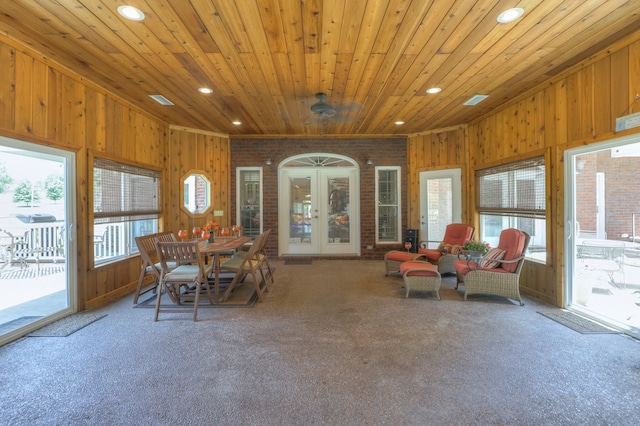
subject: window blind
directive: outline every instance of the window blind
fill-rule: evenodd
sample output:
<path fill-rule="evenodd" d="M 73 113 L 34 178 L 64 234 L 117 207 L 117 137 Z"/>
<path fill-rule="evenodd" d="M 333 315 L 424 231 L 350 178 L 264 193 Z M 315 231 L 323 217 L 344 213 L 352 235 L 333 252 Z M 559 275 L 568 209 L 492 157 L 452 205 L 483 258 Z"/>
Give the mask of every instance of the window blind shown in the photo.
<path fill-rule="evenodd" d="M 545 176 L 545 166 L 544 157 L 533 158 L 476 171 L 478 186 L 477 209 L 480 214 L 501 216 L 524 217 L 538 219 L 545 219 L 546 203 Z"/>
<path fill-rule="evenodd" d="M 102 158 L 94 158 L 94 220 L 95 224 L 108 223 L 113 223 L 153 219 L 157 219 L 161 213 L 158 200 L 159 186 L 161 175 L 159 171 L 152 170 L 126 164 Z"/>

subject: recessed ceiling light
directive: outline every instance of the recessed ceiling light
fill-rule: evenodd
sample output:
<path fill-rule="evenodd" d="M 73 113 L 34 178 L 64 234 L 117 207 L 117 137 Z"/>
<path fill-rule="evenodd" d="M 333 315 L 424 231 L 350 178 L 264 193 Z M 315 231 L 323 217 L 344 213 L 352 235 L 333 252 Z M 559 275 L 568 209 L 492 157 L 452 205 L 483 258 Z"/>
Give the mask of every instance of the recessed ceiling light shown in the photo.
<path fill-rule="evenodd" d="M 395 121 L 394 124 L 399 125 L 403 125 L 406 123 L 403 121 Z"/>
<path fill-rule="evenodd" d="M 442 89 L 438 87 L 433 87 L 426 90 L 426 92 L 430 94 L 435 94 L 441 92 Z"/>
<path fill-rule="evenodd" d="M 117 8 L 119 14 L 127 19 L 137 21 L 142 21 L 145 17 L 144 13 L 140 10 L 132 6 L 122 5 Z"/>
<path fill-rule="evenodd" d="M 163 105 L 174 105 L 172 102 L 162 95 L 149 95 L 149 97 L 150 97 L 160 104 Z"/>
<path fill-rule="evenodd" d="M 499 14 L 498 18 L 497 16 L 497 21 L 500 23 L 508 23 L 514 21 L 519 18 L 524 14 L 524 9 L 522 8 L 516 7 L 518 8 L 512 8 L 505 11 Z"/>
<path fill-rule="evenodd" d="M 211 89 L 206 87 L 202 87 L 198 89 L 199 92 L 204 94 L 208 94 L 213 93 L 213 89 Z"/>
<path fill-rule="evenodd" d="M 242 123 L 241 121 L 235 120 L 237 121 L 232 121 L 232 124 L 237 125 L 241 125 Z"/>
<path fill-rule="evenodd" d="M 487 98 L 489 96 L 487 95 L 475 95 L 464 103 L 464 105 L 476 105 Z"/>

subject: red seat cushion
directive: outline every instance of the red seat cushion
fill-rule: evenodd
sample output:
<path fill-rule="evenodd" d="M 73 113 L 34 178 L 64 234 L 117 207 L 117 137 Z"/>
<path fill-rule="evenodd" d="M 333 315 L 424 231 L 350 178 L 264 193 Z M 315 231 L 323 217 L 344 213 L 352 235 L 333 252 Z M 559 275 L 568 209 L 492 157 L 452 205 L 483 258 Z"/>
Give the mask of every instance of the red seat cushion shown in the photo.
<path fill-rule="evenodd" d="M 418 269 L 411 272 L 410 271 L 410 275 L 417 276 L 430 276 L 437 277 L 438 275 L 437 268 L 433 265 L 429 263 L 423 262 L 419 262 L 409 261 L 401 264 L 400 267 L 400 272 L 403 276 L 408 270 L 414 269 Z"/>
<path fill-rule="evenodd" d="M 514 228 L 509 228 L 501 232 L 498 247 L 506 251 L 505 252 L 504 260 L 512 260 L 521 256 L 523 251 L 526 238 L 523 232 Z M 510 264 L 505 263 L 501 264 L 503 269 L 509 272 L 515 272 L 519 263 L 515 262 Z"/>
<path fill-rule="evenodd" d="M 466 260 L 456 260 L 453 265 L 456 272 L 463 276 L 464 276 L 471 270 L 468 265 Z M 505 270 L 501 267 L 497 267 L 495 268 L 474 268 L 474 270 L 478 270 L 491 272 L 504 273 L 512 273 Z M 475 266 L 475 263 L 471 262 L 471 266 Z"/>
<path fill-rule="evenodd" d="M 405 262 L 413 260 L 417 257 L 423 257 L 418 253 L 414 253 L 403 251 L 398 250 L 396 251 L 387 252 L 386 259 L 399 262 Z"/>
<path fill-rule="evenodd" d="M 421 248 L 417 251 L 421 254 L 425 255 L 428 260 L 437 262 L 443 254 L 438 250 L 436 249 L 425 249 Z"/>

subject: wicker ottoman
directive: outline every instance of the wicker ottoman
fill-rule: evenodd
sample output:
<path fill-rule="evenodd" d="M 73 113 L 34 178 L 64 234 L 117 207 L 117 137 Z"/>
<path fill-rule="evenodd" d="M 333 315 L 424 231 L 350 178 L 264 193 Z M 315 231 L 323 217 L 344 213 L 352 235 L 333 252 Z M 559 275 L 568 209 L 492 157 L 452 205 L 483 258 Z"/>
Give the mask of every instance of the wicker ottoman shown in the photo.
<path fill-rule="evenodd" d="M 426 258 L 424 254 L 407 252 L 405 251 L 395 250 L 386 253 L 384 259 L 385 260 L 386 274 L 384 275 L 388 275 L 391 273 L 399 273 L 401 264 L 408 261 L 417 260 Z"/>
<path fill-rule="evenodd" d="M 441 276 L 436 267 L 431 263 L 424 261 L 408 261 L 400 264 L 400 273 L 402 274 L 406 291 L 405 298 L 407 298 L 411 290 L 418 291 L 424 291 L 435 292 L 436 296 L 440 300 L 439 290 L 441 282 Z"/>

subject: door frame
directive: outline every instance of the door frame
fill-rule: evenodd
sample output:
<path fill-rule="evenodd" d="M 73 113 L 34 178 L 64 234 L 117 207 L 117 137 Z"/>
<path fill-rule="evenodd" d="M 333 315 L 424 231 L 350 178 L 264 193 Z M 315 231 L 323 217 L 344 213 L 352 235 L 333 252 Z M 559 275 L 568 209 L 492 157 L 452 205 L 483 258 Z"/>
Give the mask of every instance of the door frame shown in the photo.
<path fill-rule="evenodd" d="M 565 150 L 563 155 L 564 165 L 564 180 L 565 184 L 564 205 L 564 262 L 563 308 L 579 313 L 584 316 L 606 324 L 610 327 L 621 330 L 639 339 L 638 331 L 611 318 L 601 316 L 596 312 L 574 303 L 574 294 L 575 290 L 573 286 L 576 265 L 578 264 L 577 253 L 577 241 L 579 237 L 580 227 L 575 218 L 574 214 L 577 209 L 575 175 L 579 172 L 576 162 L 576 157 L 583 154 L 610 149 L 623 145 L 640 143 L 640 135 L 635 134 Z M 599 223 L 597 238 L 604 236 L 604 223 Z M 600 198 L 604 198 L 603 194 L 598 194 Z M 598 221 L 605 220 L 598 216 Z M 597 190 L 603 190 L 603 186 Z M 577 298 L 579 294 L 575 294 Z"/>
<path fill-rule="evenodd" d="M 443 236 L 433 236 L 429 235 L 428 227 L 427 196 L 427 181 L 433 179 L 452 178 L 452 223 L 458 223 L 462 221 L 462 169 L 459 167 L 436 170 L 424 171 L 419 172 L 420 210 L 420 239 L 424 241 L 441 241 Z"/>
<path fill-rule="evenodd" d="M 278 255 L 332 256 L 337 255 L 360 255 L 360 171 L 358 163 L 350 157 L 331 153 L 307 153 L 289 157 L 281 161 L 278 166 L 278 224 L 279 230 Z M 289 253 L 289 227 L 290 223 L 289 206 L 289 190 L 288 179 L 291 170 L 291 174 L 314 176 L 315 188 L 311 191 L 316 191 L 315 202 L 318 217 L 313 219 L 312 238 L 318 239 L 317 250 L 294 253 Z M 349 212 L 350 240 L 353 242 L 345 246 L 334 245 L 322 242 L 325 219 L 320 226 L 325 211 L 328 207 L 328 191 L 323 186 L 324 178 L 341 170 L 350 177 L 350 201 Z"/>
<path fill-rule="evenodd" d="M 76 161 L 77 153 L 75 152 L 15 139 L 0 135 L 0 141 L 3 145 L 13 148 L 36 153 L 41 155 L 62 158 L 65 166 L 64 176 L 65 190 L 65 242 L 64 240 L 67 302 L 67 307 L 12 331 L 0 337 L 0 345 L 5 344 L 41 327 L 71 314 L 77 312 L 77 258 L 76 229 L 77 217 L 76 198 L 77 194 L 76 187 Z"/>

